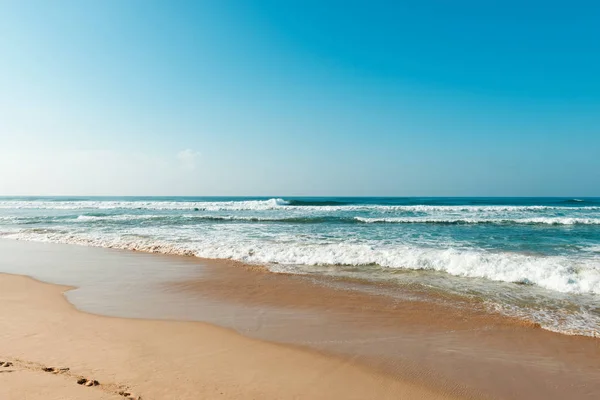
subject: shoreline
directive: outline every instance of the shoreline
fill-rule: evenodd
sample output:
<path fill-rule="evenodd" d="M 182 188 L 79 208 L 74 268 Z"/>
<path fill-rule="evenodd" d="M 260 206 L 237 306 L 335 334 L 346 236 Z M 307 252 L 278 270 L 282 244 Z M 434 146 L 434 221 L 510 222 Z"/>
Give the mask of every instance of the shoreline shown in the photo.
<path fill-rule="evenodd" d="M 152 255 L 171 258 L 186 258 L 198 263 L 234 265 L 249 271 L 257 271 L 286 276 L 305 276 L 324 281 L 329 279 L 343 281 L 350 283 L 366 283 L 366 286 L 379 287 L 388 286 L 394 288 L 401 287 L 401 290 L 411 292 L 415 288 L 408 284 L 400 284 L 391 280 L 383 280 L 360 278 L 344 275 L 315 275 L 272 270 L 265 264 L 247 262 L 233 259 L 200 257 L 189 251 L 183 251 L 160 245 L 153 245 L 141 248 L 125 246 L 100 246 L 96 244 L 87 242 L 65 242 L 43 241 L 13 238 L 5 238 L 0 235 L 0 239 L 20 242 L 53 244 L 58 245 L 87 247 L 112 251 L 119 251 Z M 531 315 L 527 315 L 523 310 L 510 310 L 497 303 L 492 301 L 484 311 L 489 314 L 497 314 L 508 320 L 514 320 L 523 325 L 537 327 L 560 335 L 600 338 L 600 325 L 596 330 L 583 332 L 577 329 L 566 329 L 547 325 L 548 320 L 541 322 Z M 452 292 L 444 288 L 429 286 L 431 287 L 414 290 L 415 293 L 424 293 L 429 301 L 434 297 L 445 297 L 452 298 L 458 302 L 472 302 L 468 293 Z M 474 280 L 478 278 L 468 277 L 461 277 L 443 272 L 448 275 L 444 278 L 453 280 L 460 279 Z M 485 295 L 478 293 L 479 303 L 486 302 Z M 493 280 L 485 283 L 500 284 L 508 284 L 508 282 L 497 282 Z"/>
<path fill-rule="evenodd" d="M 461 310 L 444 303 L 444 299 L 432 302 L 418 297 L 423 293 L 405 293 L 399 298 L 358 290 L 346 281 L 269 273 L 259 266 L 240 267 L 239 262 L 207 260 L 76 246 L 21 242 L 17 247 L 32 254 L 31 258 L 22 260 L 21 267 L 39 261 L 38 272 L 54 257 L 61 263 L 68 259 L 68 265 L 92 261 L 86 268 L 102 270 L 99 276 L 91 276 L 89 282 L 66 294 L 69 302 L 86 312 L 147 320 L 159 316 L 171 320 L 195 320 L 235 330 L 247 338 L 338 360 L 346 365 L 356 366 L 393 381 L 465 398 L 499 398 L 560 399 L 569 393 L 571 398 L 591 399 L 600 389 L 600 380 L 593 374 L 600 366 L 600 345 L 597 339 L 557 334 L 473 307 L 467 302 Z M 161 271 L 175 265 L 177 270 L 190 269 L 176 279 L 167 277 L 160 281 L 144 284 L 152 289 L 144 293 L 133 287 L 103 288 L 99 293 L 92 293 L 100 278 L 109 281 L 122 277 L 126 281 L 142 278 L 138 271 Z M 74 269 L 61 272 L 63 278 L 74 277 Z M 141 267 L 129 276 L 126 271 Z M 50 256 L 40 261 L 40 255 Z M 114 272 L 107 267 L 119 267 Z"/>
<path fill-rule="evenodd" d="M 7 239 L 40 243 L 52 243 L 128 251 L 177 257 L 192 257 L 199 262 L 233 262 L 254 268 L 265 268 L 275 273 L 289 273 L 297 275 L 308 275 L 317 274 L 351 280 L 364 280 L 375 286 L 388 283 L 409 288 L 413 285 L 420 285 L 428 291 L 438 291 L 450 296 L 463 297 L 477 297 L 487 304 L 489 313 L 499 313 L 510 318 L 516 318 L 532 324 L 538 324 L 544 329 L 566 335 L 600 337 L 600 315 L 596 306 L 595 292 L 573 292 L 549 289 L 536 283 L 536 279 L 523 277 L 520 273 L 514 274 L 516 269 L 526 265 L 528 272 L 538 277 L 546 275 L 545 266 L 528 260 L 532 252 L 511 252 L 515 257 L 507 268 L 513 276 L 512 280 L 505 277 L 498 279 L 480 273 L 463 275 L 443 269 L 439 270 L 426 263 L 436 261 L 425 256 L 423 268 L 389 268 L 379 264 L 359 264 L 358 268 L 351 259 L 349 264 L 332 264 L 328 261 L 323 265 L 318 264 L 308 267 L 301 262 L 296 265 L 293 260 L 268 262 L 252 260 L 253 248 L 246 249 L 250 260 L 240 261 L 246 257 L 244 252 L 241 257 L 227 253 L 229 257 L 217 258 L 204 256 L 191 246 L 162 240 L 138 240 L 134 238 L 106 240 L 82 235 L 54 236 L 46 240 L 36 232 L 33 236 L 14 236 L 9 231 Z M 468 267 L 472 261 L 465 252 L 466 259 L 451 261 L 449 265 L 459 265 L 463 263 Z M 560 275 L 562 261 L 554 259 L 557 274 Z M 576 284 L 580 278 L 574 277 L 563 284 Z M 104 217 L 80 215 L 77 220 L 82 217 L 91 218 L 113 218 L 109 216 Z M 220 247 L 226 249 L 236 246 L 230 242 Z M 579 266 L 565 270 L 577 274 Z M 555 278 L 562 281 L 565 276 L 553 276 L 543 278 Z M 500 253 L 489 252 L 490 258 Z M 595 272 L 591 271 L 592 286 Z"/>

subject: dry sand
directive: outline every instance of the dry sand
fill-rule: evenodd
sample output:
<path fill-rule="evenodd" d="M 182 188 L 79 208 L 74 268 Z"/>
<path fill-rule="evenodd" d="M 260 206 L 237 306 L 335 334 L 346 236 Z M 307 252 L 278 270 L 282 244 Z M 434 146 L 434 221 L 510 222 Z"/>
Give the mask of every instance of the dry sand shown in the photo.
<path fill-rule="evenodd" d="M 0 275 L 0 361 L 10 361 L 14 365 L 0 368 L 0 399 L 124 399 L 122 392 L 132 393 L 145 399 L 407 399 L 446 399 L 450 396 L 369 370 L 349 361 L 287 346 L 269 343 L 241 336 L 235 332 L 203 323 L 125 319 L 92 315 L 78 311 L 64 299 L 63 293 L 68 287 L 45 284 L 23 276 Z M 97 380 L 100 385 L 89 387 L 76 384 L 80 377 Z M 45 367 L 70 368 L 61 373 L 43 372 Z"/>

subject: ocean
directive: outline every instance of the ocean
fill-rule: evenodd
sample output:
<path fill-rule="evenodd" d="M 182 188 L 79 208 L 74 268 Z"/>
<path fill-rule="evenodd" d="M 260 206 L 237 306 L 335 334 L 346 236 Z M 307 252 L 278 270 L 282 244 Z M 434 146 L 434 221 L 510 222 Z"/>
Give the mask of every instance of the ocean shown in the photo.
<path fill-rule="evenodd" d="M 401 293 L 403 285 L 468 297 L 484 303 L 490 310 L 525 319 L 557 332 L 600 337 L 600 198 L 464 198 L 230 197 L 0 197 L 0 238 L 62 243 L 241 261 L 265 266 L 274 272 L 338 276 L 369 282 L 389 282 Z"/>

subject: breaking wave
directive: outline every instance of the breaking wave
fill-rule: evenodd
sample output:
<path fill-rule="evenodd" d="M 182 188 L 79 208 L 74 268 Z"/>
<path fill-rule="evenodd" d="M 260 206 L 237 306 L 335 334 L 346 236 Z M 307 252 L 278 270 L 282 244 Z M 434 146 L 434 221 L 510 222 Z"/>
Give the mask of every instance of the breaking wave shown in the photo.
<path fill-rule="evenodd" d="M 157 220 L 174 221 L 228 221 L 298 223 L 302 224 L 331 223 L 355 223 L 378 224 L 384 223 L 397 224 L 431 224 L 450 225 L 473 224 L 507 224 L 548 225 L 600 225 L 600 218 L 576 218 L 558 217 L 506 219 L 464 218 L 424 218 L 420 217 L 398 218 L 341 217 L 331 216 L 306 216 L 272 217 L 231 215 L 196 215 L 192 214 L 178 215 L 135 215 L 126 214 L 122 215 L 81 215 L 77 217 L 77 221 L 86 222 L 94 222 L 111 221 L 115 222 L 128 221 Z"/>
<path fill-rule="evenodd" d="M 356 221 L 351 218 L 339 218 L 334 216 L 296 217 L 292 216 L 286 217 L 271 217 L 251 216 L 229 215 L 199 215 L 195 214 L 173 215 L 146 215 L 124 214 L 118 215 L 81 215 L 76 218 L 77 221 L 84 222 L 123 222 L 130 221 L 159 220 L 173 222 L 171 223 L 190 221 L 190 222 L 199 221 L 219 221 L 262 222 L 277 222 L 297 224 L 340 222 L 352 223 Z"/>
<path fill-rule="evenodd" d="M 495 281 L 529 283 L 551 290 L 566 293 L 577 293 L 600 294 L 600 269 L 596 259 L 581 259 L 575 260 L 562 256 L 538 256 L 507 252 L 491 252 L 483 250 L 444 249 L 412 246 L 391 246 L 342 242 L 338 243 L 289 243 L 281 241 L 247 240 L 240 241 L 238 237 L 196 237 L 193 242 L 174 242 L 152 238 L 143 238 L 132 235 L 95 235 L 54 232 L 23 231 L 5 236 L 16 239 L 64 243 L 170 254 L 189 255 L 205 258 L 231 259 L 252 263 L 290 266 L 288 272 L 294 272 L 294 265 L 346 265 L 350 266 L 373 265 L 394 269 L 429 270 L 445 272 L 457 276 L 483 278 Z"/>
<path fill-rule="evenodd" d="M 551 217 L 529 218 L 507 219 L 489 219 L 461 218 L 421 218 L 417 217 L 413 218 L 376 218 L 354 217 L 357 221 L 365 223 L 393 223 L 416 224 L 416 223 L 429 224 L 502 224 L 555 225 L 600 225 L 600 218 L 583 218 Z"/>
<path fill-rule="evenodd" d="M 280 198 L 273 198 L 266 200 L 223 201 L 123 201 L 99 201 L 92 200 L 70 201 L 0 201 L 0 209 L 79 210 L 112 210 L 123 209 L 148 210 L 230 211 L 286 209 L 293 210 L 334 212 L 339 211 L 385 211 L 432 212 L 459 212 L 474 213 L 497 212 L 519 212 L 552 210 L 559 211 L 600 211 L 600 206 L 579 206 L 528 205 L 524 206 L 514 205 L 391 205 L 365 204 L 348 204 L 334 201 L 316 202 L 293 200 L 288 201 Z"/>

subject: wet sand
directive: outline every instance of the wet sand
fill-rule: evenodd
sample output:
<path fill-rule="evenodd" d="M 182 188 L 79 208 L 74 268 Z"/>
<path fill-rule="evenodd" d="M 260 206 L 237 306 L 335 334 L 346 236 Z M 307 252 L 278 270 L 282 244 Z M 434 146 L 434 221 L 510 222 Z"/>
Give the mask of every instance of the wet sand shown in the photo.
<path fill-rule="evenodd" d="M 596 399 L 600 393 L 600 340 L 588 337 L 563 335 L 544 330 L 534 324 L 490 312 L 482 303 L 463 298 L 391 285 L 373 285 L 345 280 L 274 274 L 238 263 L 214 260 L 207 263 L 203 278 L 172 284 L 178 290 L 183 290 L 225 302 L 265 309 L 282 307 L 291 312 L 315 314 L 325 318 L 314 320 L 300 318 L 278 325 L 265 318 L 263 324 L 256 320 L 246 333 L 256 337 L 308 346 L 341 356 L 391 375 L 463 396 L 508 399 Z"/>
<path fill-rule="evenodd" d="M 382 391 L 326 392 L 328 398 L 402 398 L 396 385 L 426 392 L 415 392 L 407 398 L 427 398 L 442 393 L 462 398 L 532 399 L 596 399 L 600 390 L 600 341 L 594 338 L 567 336 L 546 331 L 521 321 L 490 313 L 481 303 L 438 293 L 391 285 L 376 285 L 352 281 L 266 273 L 264 269 L 228 262 L 51 244 L 29 243 L 0 240 L 0 271 L 30 275 L 47 281 L 80 286 L 66 295 L 77 308 L 93 313 L 123 317 L 204 321 L 232 329 L 225 330 L 204 324 L 107 318 L 71 311 L 80 317 L 131 324 L 126 329 L 142 344 L 145 337 L 140 324 L 169 325 L 154 338 L 155 325 L 143 328 L 152 330 L 153 341 L 141 360 L 156 369 L 140 367 L 149 376 L 163 371 L 156 365 L 169 364 L 190 382 L 208 382 L 184 369 L 199 369 L 193 363 L 196 349 L 206 344 L 196 342 L 204 333 L 186 337 L 189 354 L 173 352 L 158 342 L 180 334 L 170 330 L 185 324 L 185 331 L 215 329 L 244 341 L 341 363 L 334 371 L 320 370 L 323 390 L 331 384 L 327 378 L 347 369 L 359 371 L 373 377 L 362 381 L 367 389 L 371 378 L 385 383 Z M 88 363 L 72 355 L 75 366 L 83 363 L 90 368 L 111 375 L 107 382 L 124 382 L 137 388 L 138 382 L 131 373 L 113 369 L 114 361 Z M 263 392 L 278 398 L 319 398 L 313 391 L 303 393 L 300 387 L 281 388 L 281 393 L 270 387 Z M 121 344 L 122 355 L 118 362 L 137 367 L 135 339 Z M 49 346 L 43 355 L 33 357 L 31 348 L 24 348 L 22 357 L 45 364 L 57 357 L 58 346 Z M 110 340 L 96 344 L 94 332 L 80 332 L 80 340 L 93 347 L 112 345 Z M 25 333 L 16 331 L 7 339 L 2 335 L 0 358 L 5 357 L 6 342 L 23 340 Z M 28 318 L 32 336 L 42 335 L 45 325 L 35 321 L 43 316 Z M 65 326 L 63 331 L 49 335 L 54 340 L 56 335 L 68 343 L 73 333 Z M 236 376 L 220 377 L 219 385 L 237 385 Z M 142 387 L 156 398 L 171 398 L 152 387 Z M 188 364 L 177 367 L 174 363 L 185 354 Z M 45 300 L 24 313 L 32 316 Z M 13 288 L 2 284 L 0 298 Z M 3 326 L 14 324 L 6 318 L 3 310 Z M 262 370 L 261 360 L 251 368 Z M 119 335 L 115 330 L 102 336 Z M 0 283 L 15 277 L 3 276 Z M 297 368 L 293 362 L 287 373 Z M 232 398 L 243 398 L 238 391 Z M 339 380 L 355 379 L 347 376 Z"/>

